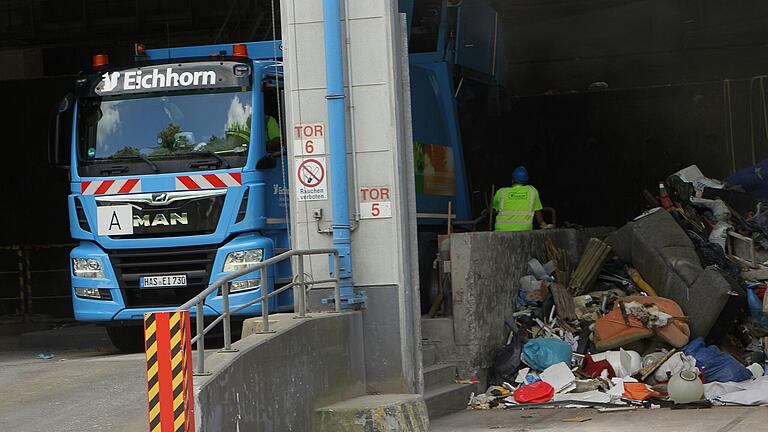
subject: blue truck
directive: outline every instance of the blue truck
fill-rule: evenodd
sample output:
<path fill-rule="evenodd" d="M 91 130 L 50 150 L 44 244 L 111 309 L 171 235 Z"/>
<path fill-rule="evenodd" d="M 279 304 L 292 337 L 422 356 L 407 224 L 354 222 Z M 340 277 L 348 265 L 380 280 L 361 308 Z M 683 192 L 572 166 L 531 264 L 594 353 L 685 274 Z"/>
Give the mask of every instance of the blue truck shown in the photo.
<path fill-rule="evenodd" d="M 81 243 L 71 251 L 72 300 L 76 320 L 106 325 L 110 339 L 121 351 L 141 348 L 141 321 L 145 312 L 171 309 L 187 301 L 224 274 L 273 256 L 288 248 L 288 192 L 284 127 L 280 123 L 282 74 L 280 41 L 145 50 L 137 44 L 135 64 L 111 65 L 105 55 L 95 55 L 92 67 L 78 76 L 73 93 L 61 100 L 52 129 L 51 158 L 55 164 L 69 167 L 71 183 L 68 205 L 71 236 Z M 497 28 L 488 36 L 488 21 L 496 13 L 480 1 L 464 1 L 460 7 L 449 7 L 447 0 L 409 0 L 400 3 L 410 22 L 413 127 L 419 222 L 426 234 L 445 226 L 448 201 L 452 201 L 455 219 L 468 219 L 471 214 L 467 181 L 464 170 L 455 95 L 465 79 L 489 85 L 497 78 L 494 65 L 501 50 Z M 286 262 L 263 276 L 259 270 L 232 282 L 230 305 L 235 308 L 291 281 L 291 265 Z M 291 311 L 293 302 L 291 289 L 271 300 L 270 311 Z M 217 316 L 222 309 L 220 293 L 214 293 L 205 301 L 205 318 Z M 459 30 L 474 27 L 478 45 L 466 43 Z M 260 315 L 259 304 L 241 310 L 240 317 Z M 421 247 L 428 258 L 434 247 Z M 468 48 L 485 50 L 479 57 Z M 486 21 L 471 26 L 479 15 Z"/>

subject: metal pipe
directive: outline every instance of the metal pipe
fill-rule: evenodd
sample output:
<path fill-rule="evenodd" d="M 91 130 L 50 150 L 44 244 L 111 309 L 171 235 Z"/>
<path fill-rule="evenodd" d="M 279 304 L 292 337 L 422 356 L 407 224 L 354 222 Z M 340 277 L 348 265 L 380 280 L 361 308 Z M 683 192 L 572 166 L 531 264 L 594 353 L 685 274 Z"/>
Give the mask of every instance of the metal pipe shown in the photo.
<path fill-rule="evenodd" d="M 346 145 L 345 96 L 344 92 L 340 20 L 340 0 L 323 0 L 323 31 L 325 54 L 326 78 L 326 98 L 328 117 L 328 131 L 330 152 L 331 187 L 333 243 L 339 253 L 340 261 L 336 269 L 340 276 L 339 286 L 344 297 L 350 298 L 354 295 L 352 280 L 351 253 Z M 336 299 L 337 307 L 340 299 Z"/>
<path fill-rule="evenodd" d="M 275 264 L 289 257 L 296 255 L 305 255 L 334 254 L 338 252 L 333 248 L 324 248 L 322 249 L 300 250 L 291 250 L 258 263 L 228 274 L 215 281 L 207 288 L 197 295 L 179 307 L 180 310 L 186 310 L 192 308 L 199 302 L 205 300 L 205 298 L 219 288 L 222 283 L 253 272 L 269 265 Z"/>
<path fill-rule="evenodd" d="M 197 306 L 197 311 L 201 314 L 205 298 L 215 290 L 236 278 L 262 268 L 265 269 L 263 280 L 266 280 L 266 266 L 276 263 L 293 256 L 300 256 L 303 260 L 303 255 L 332 254 L 335 268 L 338 268 L 339 255 L 336 249 L 328 248 L 326 249 L 300 250 L 291 250 L 262 262 L 229 274 L 220 278 L 199 294 L 178 308 L 180 310 L 187 310 Z M 211 324 L 201 329 L 204 323 L 198 323 L 197 334 L 191 341 L 196 344 L 209 331 L 225 318 L 229 319 L 231 315 L 260 302 L 264 305 L 268 299 L 296 286 L 295 281 L 280 288 L 241 305 L 225 314 L 216 317 Z M 302 281 L 304 286 L 325 283 L 334 282 L 338 292 L 338 276 L 334 278 L 308 282 Z M 338 304 L 339 295 L 336 291 L 335 297 Z M 269 325 L 268 321 L 264 332 L 268 332 Z M 265 305 L 267 314 L 270 306 Z"/>
<path fill-rule="evenodd" d="M 237 308 L 230 310 L 230 316 L 236 314 L 244 309 L 262 301 L 261 297 L 257 298 L 239 306 Z M 214 328 L 215 328 L 218 323 L 222 322 L 224 315 L 219 315 L 209 324 L 205 327 L 203 333 L 206 334 Z M 295 283 L 293 282 L 282 287 L 278 290 L 271 292 L 267 297 L 268 299 L 276 295 L 281 293 L 286 290 L 294 287 Z M 192 343 L 195 343 L 198 337 L 197 335 L 192 339 Z M 233 351 L 237 351 L 235 348 Z M 320 281 L 316 283 L 320 283 Z"/>
<path fill-rule="evenodd" d="M 261 297 L 258 298 L 240 306 L 232 310 L 231 313 L 234 314 L 239 312 L 244 309 L 257 303 L 262 301 Z M 278 290 L 272 292 L 267 295 L 267 299 L 268 299 L 290 288 L 292 288 L 296 285 L 293 283 L 288 284 L 282 287 Z"/>
<path fill-rule="evenodd" d="M 206 326 L 205 327 L 202 334 L 206 334 L 210 331 L 223 320 L 223 315 L 220 315 L 217 317 L 210 323 Z M 200 336 L 201 335 L 197 334 L 191 339 L 191 343 L 196 343 L 196 342 Z"/>
<path fill-rule="evenodd" d="M 356 222 L 360 220 L 361 213 L 360 208 L 358 164 L 357 158 L 355 110 L 353 88 L 353 75 L 351 49 L 351 34 L 349 4 L 351 0 L 344 0 L 345 16 L 345 31 L 346 35 L 345 40 L 347 73 L 348 102 L 350 121 L 350 148 L 352 156 L 352 165 L 353 185 L 355 209 L 354 218 Z"/>
<path fill-rule="evenodd" d="M 307 290 L 308 291 L 309 291 L 313 288 L 309 285 L 314 285 L 324 283 L 335 283 L 337 279 L 333 278 L 329 278 L 331 279 L 327 279 L 315 280 L 307 282 L 305 280 L 305 285 L 310 286 Z M 380 285 L 376 285 L 374 286 L 378 286 Z"/>
<path fill-rule="evenodd" d="M 205 352 L 204 354 L 204 319 L 203 302 L 197 302 L 196 315 L 197 340 L 196 345 L 197 357 L 197 361 L 194 366 L 194 374 L 205 374 L 204 361 Z"/>
<path fill-rule="evenodd" d="M 299 256 L 297 264 L 298 282 L 298 290 L 294 292 L 299 292 L 298 298 L 295 294 L 294 297 L 295 302 L 298 302 L 298 316 L 302 318 L 306 317 L 306 287 L 304 281 L 304 260 L 303 256 Z"/>
<path fill-rule="evenodd" d="M 229 294 L 230 282 L 226 282 L 221 285 L 222 293 L 223 319 L 224 345 L 224 351 L 231 351 L 231 325 L 230 321 L 229 298 Z"/>
<path fill-rule="evenodd" d="M 261 332 L 269 332 L 269 299 L 268 294 L 266 289 L 267 287 L 266 281 L 268 280 L 267 268 L 265 267 L 262 271 L 262 288 L 261 287 L 262 294 L 261 298 L 262 328 Z"/>
<path fill-rule="evenodd" d="M 334 267 L 335 271 L 334 296 L 334 308 L 336 312 L 341 312 L 341 303 L 340 298 L 341 294 L 340 279 L 340 258 L 338 254 L 334 254 Z"/>

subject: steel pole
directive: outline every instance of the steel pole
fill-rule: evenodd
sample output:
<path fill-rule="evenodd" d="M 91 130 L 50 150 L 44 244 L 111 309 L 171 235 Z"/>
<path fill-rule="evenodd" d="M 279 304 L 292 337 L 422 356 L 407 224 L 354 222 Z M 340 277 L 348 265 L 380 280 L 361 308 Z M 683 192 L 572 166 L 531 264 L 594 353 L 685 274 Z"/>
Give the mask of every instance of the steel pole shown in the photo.
<path fill-rule="evenodd" d="M 197 361 L 194 366 L 194 373 L 200 375 L 205 373 L 204 363 L 205 359 L 204 346 L 204 319 L 203 302 L 201 301 L 196 304 L 196 316 L 197 340 L 196 345 L 197 357 Z"/>
<path fill-rule="evenodd" d="M 262 284 L 261 293 L 262 291 L 261 302 L 262 324 L 261 332 L 265 333 L 269 332 L 269 300 L 267 297 L 268 293 L 267 290 L 268 278 L 267 267 L 262 268 L 262 278 L 261 280 Z"/>
<path fill-rule="evenodd" d="M 339 254 L 333 254 L 334 262 L 335 273 L 334 296 L 334 308 L 336 312 L 341 312 L 341 297 L 340 274 L 340 259 Z"/>
<path fill-rule="evenodd" d="M 222 295 L 223 317 L 224 346 L 220 352 L 236 352 L 237 350 L 231 348 L 231 329 L 230 314 L 229 295 L 231 282 L 226 282 L 221 285 Z"/>
<path fill-rule="evenodd" d="M 300 255 L 298 258 L 297 265 L 298 287 L 295 291 L 294 300 L 298 307 L 298 316 L 302 318 L 306 317 L 306 287 L 304 283 L 304 257 Z M 298 293 L 298 296 L 295 294 Z"/>

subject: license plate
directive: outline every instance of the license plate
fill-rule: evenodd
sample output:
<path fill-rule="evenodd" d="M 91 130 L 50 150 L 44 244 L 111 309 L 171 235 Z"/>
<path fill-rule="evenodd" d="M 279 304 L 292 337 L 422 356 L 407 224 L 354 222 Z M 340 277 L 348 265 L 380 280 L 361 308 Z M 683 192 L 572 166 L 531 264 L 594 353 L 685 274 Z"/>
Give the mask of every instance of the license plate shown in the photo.
<path fill-rule="evenodd" d="M 153 288 L 170 287 L 187 286 L 187 279 L 186 275 L 165 275 L 163 276 L 148 276 L 140 277 L 140 288 Z"/>

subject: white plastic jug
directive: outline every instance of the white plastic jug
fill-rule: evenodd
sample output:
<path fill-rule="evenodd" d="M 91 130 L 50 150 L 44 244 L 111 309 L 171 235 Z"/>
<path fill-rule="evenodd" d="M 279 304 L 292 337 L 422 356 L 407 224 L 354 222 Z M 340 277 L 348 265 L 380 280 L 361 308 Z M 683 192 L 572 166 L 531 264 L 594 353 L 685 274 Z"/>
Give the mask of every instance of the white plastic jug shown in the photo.
<path fill-rule="evenodd" d="M 702 383 L 697 374 L 689 370 L 684 370 L 672 376 L 668 383 L 668 390 L 669 398 L 677 404 L 693 402 L 701 400 L 704 394 L 704 388 Z"/>

